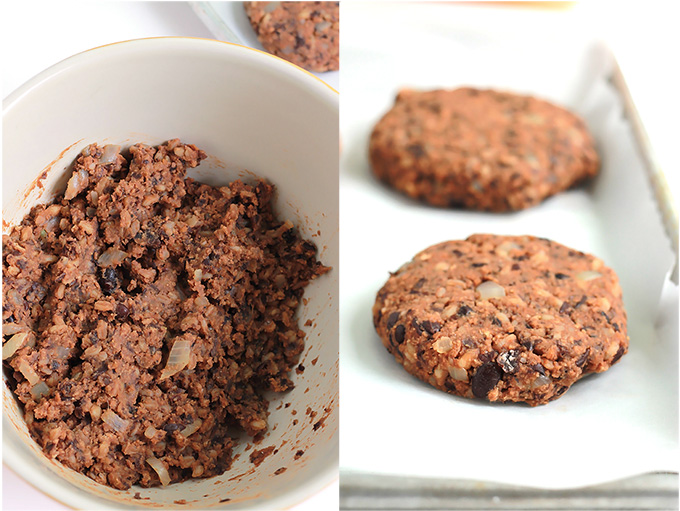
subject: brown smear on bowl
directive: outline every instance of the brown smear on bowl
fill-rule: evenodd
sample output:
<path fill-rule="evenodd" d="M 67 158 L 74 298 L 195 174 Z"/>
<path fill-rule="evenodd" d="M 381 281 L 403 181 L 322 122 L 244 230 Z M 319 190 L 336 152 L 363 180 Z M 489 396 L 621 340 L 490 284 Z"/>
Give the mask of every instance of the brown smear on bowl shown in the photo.
<path fill-rule="evenodd" d="M 83 139 L 80 139 L 62 150 L 57 157 L 50 162 L 43 170 L 29 185 L 21 194 L 19 205 L 23 207 L 32 199 L 31 194 L 36 190 L 44 190 L 44 182 L 57 163 L 61 161 L 65 154 L 67 154 L 72 148 L 81 143 Z M 6 220 L 6 215 L 3 211 L 2 227 L 3 233 L 9 232 L 12 226 L 11 222 Z"/>
<path fill-rule="evenodd" d="M 266 390 L 282 392 L 294 387 L 289 375 L 298 364 L 305 340 L 295 316 L 306 283 L 329 270 L 316 260 L 316 246 L 300 237 L 291 222 L 278 220 L 270 208 L 274 187 L 262 180 L 251 186 L 238 181 L 217 189 L 184 177 L 187 168 L 195 167 L 206 155 L 196 147 L 173 140 L 156 148 L 138 144 L 122 155 L 117 147 L 89 145 L 77 159 L 65 193 L 52 204 L 38 206 L 3 239 L 3 359 L 10 386 L 23 406 L 28 429 L 47 456 L 103 484 L 125 490 L 135 483 L 145 487 L 220 474 L 231 466 L 235 431 L 242 430 L 259 441 L 267 429 L 268 403 L 262 393 Z"/>
<path fill-rule="evenodd" d="M 257 467 L 270 455 L 275 451 L 275 446 L 270 446 L 262 449 L 255 450 L 251 453 L 249 458 L 251 463 Z"/>

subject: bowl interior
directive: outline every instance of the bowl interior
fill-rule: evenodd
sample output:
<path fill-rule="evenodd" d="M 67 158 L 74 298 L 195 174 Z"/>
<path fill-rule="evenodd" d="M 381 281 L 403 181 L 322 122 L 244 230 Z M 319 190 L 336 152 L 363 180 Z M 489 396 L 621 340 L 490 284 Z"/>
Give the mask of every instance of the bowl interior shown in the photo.
<path fill-rule="evenodd" d="M 338 302 L 338 94 L 313 76 L 275 57 L 246 48 L 214 41 L 180 38 L 159 38 L 114 44 L 77 55 L 45 71 L 13 93 L 3 106 L 3 232 L 20 221 L 35 203 L 50 201 L 64 189 L 74 157 L 90 142 L 129 145 L 139 142 L 157 144 L 175 137 L 198 146 L 210 156 L 189 175 L 208 184 L 225 184 L 237 178 L 252 180 L 256 175 L 274 182 L 278 191 L 276 206 L 280 219 L 289 219 L 318 246 L 321 261 L 335 269 L 313 282 L 306 290 L 298 321 L 308 335 L 302 361 L 306 371 L 292 376 L 296 385 L 292 391 L 271 396 L 269 433 L 258 446 L 245 439 L 234 452 L 239 453 L 231 469 L 220 476 L 151 489 L 136 487 L 124 492 L 105 487 L 45 457 L 27 433 L 21 410 L 5 384 L 3 388 L 4 460 L 23 477 L 58 500 L 76 508 L 97 509 L 116 507 L 246 508 L 283 507 L 297 503 L 322 488 L 337 476 L 338 446 Z M 255 469 L 248 459 L 252 450 L 275 445 L 276 452 Z"/>

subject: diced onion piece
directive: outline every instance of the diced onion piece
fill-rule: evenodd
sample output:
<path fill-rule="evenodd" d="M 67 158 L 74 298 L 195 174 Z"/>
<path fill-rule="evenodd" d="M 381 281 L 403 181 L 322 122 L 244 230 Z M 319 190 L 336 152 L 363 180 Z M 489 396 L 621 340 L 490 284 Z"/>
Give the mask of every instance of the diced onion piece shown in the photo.
<path fill-rule="evenodd" d="M 497 250 L 500 250 L 506 252 L 513 250 L 519 249 L 522 247 L 516 243 L 512 241 L 506 241 L 497 246 Z"/>
<path fill-rule="evenodd" d="M 63 346 L 56 346 L 54 350 L 54 354 L 57 358 L 62 359 L 68 358 L 70 356 L 71 352 L 72 351 L 68 348 Z"/>
<path fill-rule="evenodd" d="M 441 354 L 449 352 L 453 348 L 453 343 L 450 337 L 442 336 L 438 340 L 434 342 L 432 346 L 436 352 Z"/>
<path fill-rule="evenodd" d="M 38 400 L 49 393 L 49 388 L 45 382 L 41 381 L 32 387 L 31 392 L 30 390 L 32 396 L 34 400 Z"/>
<path fill-rule="evenodd" d="M 12 335 L 26 330 L 26 327 L 16 323 L 3 323 L 2 328 L 2 332 L 3 336 Z"/>
<path fill-rule="evenodd" d="M 200 428 L 202 424 L 202 420 L 198 417 L 197 419 L 183 429 L 181 430 L 181 434 L 186 437 L 190 436 L 194 433 Z"/>
<path fill-rule="evenodd" d="M 534 389 L 548 384 L 552 382 L 552 380 L 547 376 L 543 375 L 539 375 L 532 383 L 531 385 L 531 389 Z"/>
<path fill-rule="evenodd" d="M 40 377 L 30 364 L 23 359 L 19 364 L 19 370 L 26 379 L 31 385 L 35 385 L 41 381 Z"/>
<path fill-rule="evenodd" d="M 90 415 L 91 415 L 92 419 L 97 420 L 101 418 L 102 410 L 101 412 L 101 408 L 98 404 L 94 403 L 91 407 L 89 411 Z"/>
<path fill-rule="evenodd" d="M 162 461 L 152 455 L 151 457 L 147 458 L 146 461 L 154 470 L 158 475 L 162 485 L 167 486 L 170 482 L 170 477 L 168 471 Z"/>
<path fill-rule="evenodd" d="M 210 304 L 208 299 L 204 296 L 199 296 L 194 299 L 196 305 L 200 307 L 206 307 Z"/>
<path fill-rule="evenodd" d="M 40 262 L 43 264 L 50 264 L 55 262 L 59 259 L 57 255 L 44 253 L 40 258 Z M 45 237 L 47 232 L 43 229 L 41 232 L 41 236 L 43 236 L 42 232 L 45 232 Z"/>
<path fill-rule="evenodd" d="M 250 428 L 256 431 L 260 431 L 266 429 L 267 425 L 266 421 L 261 419 L 256 419 L 249 424 Z"/>
<path fill-rule="evenodd" d="M 115 430 L 119 432 L 123 432 L 127 429 L 129 425 L 129 421 L 123 419 L 110 409 L 105 410 L 107 411 L 102 412 L 101 419 Z"/>
<path fill-rule="evenodd" d="M 496 252 L 502 256 L 508 257 L 508 253 L 512 250 L 518 250 L 522 247 L 516 243 L 512 241 L 506 241 L 497 246 Z"/>
<path fill-rule="evenodd" d="M 270 1 L 272 2 L 267 2 L 263 9 L 265 13 L 271 13 L 281 5 L 281 1 Z"/>
<path fill-rule="evenodd" d="M 126 258 L 128 254 L 125 252 L 118 249 L 113 248 L 109 248 L 104 252 L 100 255 L 97 261 L 99 266 L 106 267 L 110 267 L 119 265 Z"/>
<path fill-rule="evenodd" d="M 466 370 L 462 368 L 451 366 L 449 369 L 449 373 L 451 377 L 455 380 L 462 381 L 468 381 L 468 375 Z"/>
<path fill-rule="evenodd" d="M 155 427 L 151 426 L 148 426 L 145 431 L 144 434 L 145 437 L 149 439 L 153 438 L 157 432 L 158 431 Z"/>
<path fill-rule="evenodd" d="M 101 345 L 92 345 L 85 349 L 81 355 L 82 360 L 83 359 L 88 359 L 93 357 L 100 353 L 102 349 Z"/>
<path fill-rule="evenodd" d="M 21 332 L 16 334 L 15 334 L 3 345 L 2 350 L 2 360 L 5 360 L 13 356 L 19 348 L 20 348 L 24 345 L 30 334 L 31 333 L 25 332 Z"/>
<path fill-rule="evenodd" d="M 190 360 L 191 346 L 191 341 L 185 340 L 176 340 L 172 346 L 165 368 L 161 371 L 160 380 L 165 379 L 179 372 L 187 366 Z"/>
<path fill-rule="evenodd" d="M 505 291 L 503 287 L 496 283 L 492 281 L 484 281 L 476 287 L 476 291 L 480 293 L 480 298 L 483 300 L 491 298 L 497 298 L 505 296 Z"/>
<path fill-rule="evenodd" d="M 87 171 L 84 169 L 80 169 L 74 172 L 68 182 L 64 197 L 67 200 L 71 200 L 84 190 L 88 186 L 89 182 L 89 177 Z"/>
<path fill-rule="evenodd" d="M 596 271 L 591 270 L 587 270 L 587 271 L 580 272 L 575 276 L 577 280 L 585 281 L 594 280 L 592 279 L 598 278 L 602 276 L 602 274 Z"/>
<path fill-rule="evenodd" d="M 100 158 L 99 162 L 102 164 L 107 164 L 115 162 L 120 151 L 120 146 L 114 145 L 106 145 Z"/>

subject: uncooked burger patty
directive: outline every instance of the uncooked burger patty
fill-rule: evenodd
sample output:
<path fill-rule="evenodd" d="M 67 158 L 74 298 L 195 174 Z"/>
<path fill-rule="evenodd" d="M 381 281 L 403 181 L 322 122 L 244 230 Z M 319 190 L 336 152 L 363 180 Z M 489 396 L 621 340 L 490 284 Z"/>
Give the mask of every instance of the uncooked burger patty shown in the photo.
<path fill-rule="evenodd" d="M 543 100 L 516 94 L 469 88 L 451 90 L 418 91 L 404 90 L 399 93 L 393 106 L 376 125 L 370 138 L 370 160 L 374 174 L 383 182 L 412 198 L 440 207 L 457 207 L 493 211 L 519 210 L 534 205 L 582 180 L 596 175 L 599 168 L 599 159 L 592 139 L 583 121 L 571 112 Z"/>
<path fill-rule="evenodd" d="M 134 144 L 124 156 L 116 146 L 89 145 L 77 159 L 65 193 L 51 204 L 38 206 L 3 239 L 3 359 L 12 390 L 23 406 L 29 431 L 48 456 L 102 483 L 124 490 L 135 484 L 149 486 L 220 474 L 231 466 L 235 432 L 242 431 L 253 437 L 267 430 L 268 403 L 264 391 L 284 391 L 293 387 L 289 374 L 304 348 L 304 336 L 294 316 L 307 282 L 329 270 L 316 260 L 316 246 L 301 238 L 291 222 L 278 220 L 272 211 L 273 186 L 263 181 L 251 185 L 238 181 L 222 187 L 207 186 L 185 177 L 186 169 L 196 167 L 206 155 L 196 147 L 173 140 L 158 147 Z"/>
<path fill-rule="evenodd" d="M 339 2 L 325 2 L 289 1 L 277 2 L 244 2 L 244 8 L 252 26 L 265 50 L 310 71 L 322 72 L 339 69 Z"/>
<path fill-rule="evenodd" d="M 465 240 L 444 242 L 422 251 L 390 277 L 377 295 L 373 313 L 375 327 L 384 345 L 408 372 L 441 390 L 464 397 L 504 402 L 519 401 L 534 405 L 544 404 L 561 396 L 575 382 L 586 374 L 606 371 L 628 351 L 626 317 L 617 276 L 597 258 L 545 239 L 523 236 L 474 235 Z"/>

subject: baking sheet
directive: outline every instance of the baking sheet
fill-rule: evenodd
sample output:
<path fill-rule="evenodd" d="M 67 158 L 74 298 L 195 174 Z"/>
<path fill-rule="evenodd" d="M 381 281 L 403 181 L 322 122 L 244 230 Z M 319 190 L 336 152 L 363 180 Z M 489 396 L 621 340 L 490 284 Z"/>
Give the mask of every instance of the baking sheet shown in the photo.
<path fill-rule="evenodd" d="M 468 8 L 446 4 L 374 3 L 342 3 L 343 35 L 341 42 L 343 93 L 341 105 L 341 278 L 340 287 L 341 411 L 340 476 L 368 474 L 480 480 L 542 488 L 566 488 L 595 484 L 646 472 L 678 470 L 677 287 L 667 281 L 674 257 L 627 121 L 623 118 L 621 98 L 608 79 L 615 63 L 607 48 L 570 26 L 554 23 L 528 11 L 511 11 L 487 20 L 484 8 Z M 534 409 L 520 404 L 491 404 L 447 395 L 410 376 L 383 347 L 372 326 L 371 309 L 376 293 L 389 275 L 421 249 L 440 241 L 464 238 L 476 232 L 541 235 L 600 257 L 619 274 L 629 319 L 630 351 L 612 370 L 585 378 L 556 401 Z M 386 188 L 371 177 L 367 157 L 368 136 L 400 88 L 449 88 L 463 85 L 486 86 L 536 95 L 566 106 L 584 117 L 596 139 L 603 162 L 602 172 L 593 182 L 551 198 L 536 208 L 508 215 L 437 209 L 417 204 Z M 659 314 L 662 289 L 666 313 Z"/>
<path fill-rule="evenodd" d="M 244 11 L 243 2 L 239 1 L 218 1 L 216 2 L 190 2 L 194 11 L 207 27 L 218 39 L 254 48 L 266 52 L 257 38 Z M 339 71 L 317 72 L 309 71 L 335 89 L 339 91 Z"/>

